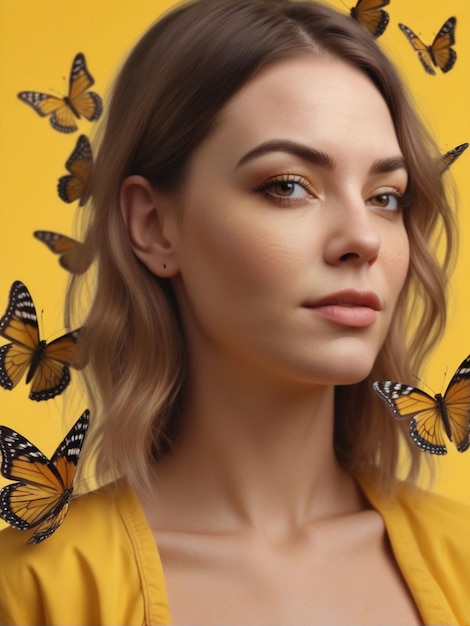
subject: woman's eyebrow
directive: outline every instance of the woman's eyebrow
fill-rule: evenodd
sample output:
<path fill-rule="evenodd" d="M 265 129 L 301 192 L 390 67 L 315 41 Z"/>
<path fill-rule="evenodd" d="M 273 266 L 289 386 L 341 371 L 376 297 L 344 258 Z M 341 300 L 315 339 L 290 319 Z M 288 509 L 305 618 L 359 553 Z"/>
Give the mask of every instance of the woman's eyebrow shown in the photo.
<path fill-rule="evenodd" d="M 298 157 L 303 160 L 325 168 L 331 170 L 335 169 L 335 163 L 333 158 L 327 154 L 323 152 L 289 140 L 272 140 L 263 143 L 251 150 L 241 158 L 237 164 L 237 168 L 256 158 L 272 152 L 285 152 Z"/>
<path fill-rule="evenodd" d="M 286 140 L 271 140 L 261 144 L 253 149 L 243 156 L 237 164 L 237 168 L 252 160 L 272 152 L 285 152 L 298 157 L 303 160 L 329 170 L 334 170 L 336 165 L 334 159 L 326 153 L 299 143 Z M 370 175 L 380 174 L 402 169 L 406 171 L 406 166 L 404 158 L 400 155 L 392 157 L 378 160 L 373 163 L 369 171 Z"/>
<path fill-rule="evenodd" d="M 395 157 L 387 158 L 378 160 L 373 163 L 369 171 L 372 175 L 385 173 L 390 172 L 397 170 L 402 169 L 407 172 L 406 162 L 402 156 L 397 156 Z"/>

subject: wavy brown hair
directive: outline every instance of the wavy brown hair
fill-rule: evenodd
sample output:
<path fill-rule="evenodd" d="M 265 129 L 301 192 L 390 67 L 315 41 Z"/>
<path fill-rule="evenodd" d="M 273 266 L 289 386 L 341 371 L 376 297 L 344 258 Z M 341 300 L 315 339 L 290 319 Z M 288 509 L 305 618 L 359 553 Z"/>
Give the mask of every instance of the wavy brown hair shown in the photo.
<path fill-rule="evenodd" d="M 456 228 L 439 173 L 438 151 L 415 111 L 394 68 L 372 38 L 354 20 L 325 5 L 311 1 L 271 0 L 196 0 L 177 7 L 153 25 L 134 48 L 118 76 L 112 94 L 94 168 L 86 243 L 96 259 L 91 285 L 91 306 L 81 321 L 86 328 L 82 345 L 89 359 L 86 380 L 93 411 L 92 448 L 98 453 L 96 470 L 99 482 L 125 475 L 132 485 L 147 481 L 150 464 L 168 452 L 178 425 L 178 408 L 185 382 L 185 348 L 178 312 L 169 281 L 154 276 L 133 254 L 120 209 L 119 194 L 122 182 L 128 175 L 141 174 L 162 192 L 174 192 L 184 184 L 187 167 L 194 150 L 213 129 L 224 106 L 259 70 L 284 59 L 306 55 L 331 55 L 357 68 L 369 77 L 383 97 L 389 109 L 409 175 L 410 208 L 404 215 L 411 255 L 408 275 L 387 337 L 368 378 L 358 384 L 337 388 L 335 410 L 335 448 L 338 459 L 349 472 L 373 471 L 386 488 L 392 484 L 397 472 L 401 424 L 391 418 L 386 407 L 371 390 L 371 382 L 378 379 L 407 380 L 416 373 L 444 330 L 446 311 L 446 290 Z M 69 318 L 77 317 L 80 290 L 74 280 L 69 293 Z M 407 437 L 410 456 L 410 477 L 416 476 L 421 454 Z M 440 238 L 440 258 L 435 251 Z"/>

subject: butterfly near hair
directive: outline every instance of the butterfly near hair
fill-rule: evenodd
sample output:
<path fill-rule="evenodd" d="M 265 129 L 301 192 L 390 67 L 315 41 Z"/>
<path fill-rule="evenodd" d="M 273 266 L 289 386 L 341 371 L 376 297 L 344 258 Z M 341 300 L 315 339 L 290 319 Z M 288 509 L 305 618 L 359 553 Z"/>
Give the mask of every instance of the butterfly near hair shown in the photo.
<path fill-rule="evenodd" d="M 400 22 L 399 27 L 405 35 L 413 48 L 417 53 L 422 65 L 426 72 L 432 75 L 436 74 L 433 66 L 437 67 L 444 73 L 450 71 L 454 65 L 457 57 L 455 50 L 451 46 L 455 44 L 455 37 L 456 17 L 450 17 L 443 25 L 430 46 L 426 45 L 410 28 Z"/>
<path fill-rule="evenodd" d="M 78 357 L 77 344 L 79 330 L 72 331 L 48 343 L 40 338 L 36 310 L 29 291 L 21 281 L 15 281 L 10 289 L 9 302 L 5 315 L 0 319 L 0 335 L 11 342 L 0 347 L 0 385 L 7 390 L 13 389 L 26 373 L 26 384 L 31 383 L 30 399 L 38 401 L 48 400 L 62 393 L 70 382 L 69 365 L 79 369 L 86 364 Z"/>
<path fill-rule="evenodd" d="M 79 206 L 83 206 L 89 197 L 88 183 L 93 166 L 93 157 L 90 143 L 88 139 L 85 135 L 80 135 L 72 152 L 65 165 L 70 174 L 62 176 L 58 181 L 58 195 L 64 202 L 69 203 L 79 200 Z"/>
<path fill-rule="evenodd" d="M 351 17 L 354 19 L 374 37 L 377 38 L 383 34 L 389 22 L 389 14 L 382 8 L 388 5 L 390 0 L 358 0 L 357 4 L 352 8 L 350 10 Z"/>
<path fill-rule="evenodd" d="M 456 371 L 443 395 L 437 393 L 434 397 L 419 389 L 405 384 L 389 381 L 378 381 L 373 383 L 373 389 L 388 405 L 396 419 L 410 419 L 409 430 L 412 440 L 422 450 L 431 454 L 442 455 L 446 454 L 445 436 L 453 442 L 459 452 L 465 452 L 470 446 L 470 354 L 461 364 Z"/>
<path fill-rule="evenodd" d="M 82 53 L 78 53 L 73 60 L 69 81 L 69 90 L 68 95 L 62 98 L 45 93 L 33 91 L 23 91 L 18 94 L 19 99 L 30 106 L 42 117 L 50 116 L 50 124 L 55 130 L 65 133 L 75 132 L 78 128 L 75 119 L 85 118 L 90 121 L 98 120 L 102 112 L 102 101 L 99 95 L 88 89 L 94 84 L 94 80 L 87 68 L 85 58 Z"/>
<path fill-rule="evenodd" d="M 76 275 L 80 275 L 87 271 L 91 264 L 92 259 L 85 244 L 67 236 L 51 231 L 34 231 L 33 236 L 43 243 L 55 254 L 59 255 L 59 264 L 65 269 L 71 273 Z"/>
<path fill-rule="evenodd" d="M 468 147 L 470 143 L 463 143 L 450 150 L 441 156 L 439 160 L 440 174 L 442 175 Z"/>
<path fill-rule="evenodd" d="M 23 436 L 7 426 L 0 426 L 1 474 L 9 480 L 17 481 L 0 489 L 0 518 L 15 528 L 22 530 L 36 529 L 27 543 L 35 544 L 40 543 L 54 533 L 64 520 L 68 510 L 73 490 L 73 483 L 82 447 L 89 423 L 89 411 L 85 410 L 49 460 L 39 449 Z"/>

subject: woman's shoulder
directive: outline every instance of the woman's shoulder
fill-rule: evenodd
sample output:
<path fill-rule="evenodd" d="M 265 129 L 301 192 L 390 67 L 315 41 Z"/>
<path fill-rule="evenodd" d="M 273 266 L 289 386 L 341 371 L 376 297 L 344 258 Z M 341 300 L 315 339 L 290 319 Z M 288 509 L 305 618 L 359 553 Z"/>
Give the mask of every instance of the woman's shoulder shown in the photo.
<path fill-rule="evenodd" d="M 427 529 L 434 534 L 438 533 L 440 536 L 448 535 L 454 539 L 463 538 L 463 533 L 467 533 L 470 526 L 470 504 L 427 490 L 401 481 L 396 488 L 395 506 L 399 509 L 411 525 L 421 532 Z M 465 548 L 470 551 L 470 542 L 465 542 Z"/>
<path fill-rule="evenodd" d="M 465 538 L 470 527 L 470 505 L 422 488 L 406 482 L 398 482 L 391 496 L 384 495 L 373 481 L 360 480 L 361 487 L 374 508 L 380 512 L 388 527 L 399 530 L 401 529 L 414 537 L 421 549 L 429 551 L 433 549 L 441 550 L 444 545 L 450 546 L 454 545 L 460 548 L 455 551 L 464 556 L 470 574 L 470 543 Z"/>
<path fill-rule="evenodd" d="M 373 506 L 386 517 L 390 516 L 407 524 L 418 533 L 430 532 L 434 535 L 449 535 L 457 539 L 461 532 L 467 532 L 470 527 L 470 504 L 447 497 L 404 481 L 397 482 L 390 497 L 383 493 L 373 480 L 361 479 L 360 484 L 366 496 Z M 470 542 L 465 545 L 470 551 Z"/>
<path fill-rule="evenodd" d="M 65 623 L 71 624 L 104 623 L 103 607 L 107 607 L 107 623 L 112 623 L 114 615 L 117 623 L 135 623 L 120 620 L 124 614 L 131 620 L 132 616 L 125 606 L 132 592 L 120 594 L 115 591 L 124 588 L 132 590 L 137 597 L 141 588 L 132 517 L 132 495 L 125 484 L 115 484 L 78 497 L 72 501 L 63 524 L 47 539 L 37 545 L 27 544 L 31 533 L 8 528 L 0 532 L 0 586 L 2 593 L 0 600 L 0 623 L 14 624 Z M 133 597 L 132 606 L 140 606 L 140 624 L 143 613 L 142 600 Z"/>
<path fill-rule="evenodd" d="M 372 482 L 360 481 L 364 492 L 371 504 L 380 514 L 384 521 L 391 547 L 401 571 L 424 615 L 433 615 L 427 623 L 447 623 L 470 624 L 470 592 L 468 582 L 470 578 L 470 543 L 467 538 L 470 527 L 470 505 L 420 488 L 404 482 L 398 483 L 392 497 L 387 497 Z M 447 610 L 447 622 L 442 616 Z"/>

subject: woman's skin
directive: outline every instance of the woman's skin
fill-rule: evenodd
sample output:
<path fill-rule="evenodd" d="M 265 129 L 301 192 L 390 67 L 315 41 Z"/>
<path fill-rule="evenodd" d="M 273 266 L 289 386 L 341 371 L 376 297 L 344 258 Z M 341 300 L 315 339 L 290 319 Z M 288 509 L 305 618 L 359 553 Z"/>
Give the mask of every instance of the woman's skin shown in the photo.
<path fill-rule="evenodd" d="M 333 385 L 355 383 L 368 375 L 386 335 L 408 269 L 409 249 L 400 206 L 407 186 L 407 174 L 388 109 L 372 82 L 357 70 L 331 56 L 310 54 L 279 62 L 260 72 L 228 103 L 212 132 L 194 152 L 184 186 L 173 197 L 164 196 L 137 175 L 125 180 L 121 195 L 122 209 L 136 256 L 155 274 L 171 279 L 180 309 L 187 349 L 188 382 L 182 407 L 180 440 L 171 455 L 155 469 L 154 494 L 139 494 L 161 554 L 174 624 L 420 624 L 416 609 L 388 547 L 382 518 L 369 507 L 353 479 L 340 468 L 333 451 Z"/>

